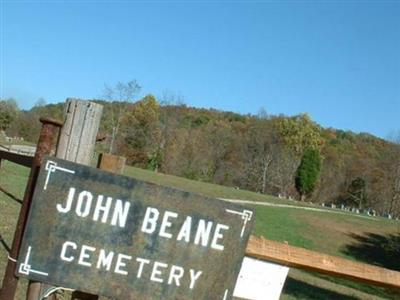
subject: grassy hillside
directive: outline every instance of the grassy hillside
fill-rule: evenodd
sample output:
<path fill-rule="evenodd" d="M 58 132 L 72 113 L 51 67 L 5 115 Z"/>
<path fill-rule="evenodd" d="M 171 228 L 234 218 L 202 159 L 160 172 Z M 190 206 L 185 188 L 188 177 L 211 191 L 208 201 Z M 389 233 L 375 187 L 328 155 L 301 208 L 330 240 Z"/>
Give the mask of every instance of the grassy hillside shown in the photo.
<path fill-rule="evenodd" d="M 211 197 L 248 200 L 290 205 L 294 208 L 282 207 L 269 207 L 254 205 L 256 212 L 256 222 L 254 230 L 254 235 L 262 235 L 270 239 L 280 241 L 286 241 L 293 245 L 323 252 L 329 254 L 346 257 L 340 250 L 352 241 L 351 234 L 373 233 L 387 235 L 391 233 L 395 234 L 400 232 L 400 222 L 393 221 L 388 219 L 356 215 L 352 213 L 342 212 L 324 208 L 324 212 L 303 210 L 296 206 L 316 208 L 313 204 L 297 202 L 261 194 L 208 183 L 200 182 L 132 167 L 126 167 L 124 174 L 134 178 Z"/>
<path fill-rule="evenodd" d="M 253 205 L 256 212 L 256 223 L 253 230 L 253 234 L 262 235 L 270 239 L 280 241 L 286 241 L 290 244 L 329 254 L 394 268 L 400 270 L 398 259 L 395 252 L 391 252 L 390 247 L 395 239 L 400 237 L 400 223 L 380 218 L 361 217 L 350 214 L 342 214 L 332 213 L 328 210 L 323 212 L 305 210 L 297 207 L 298 203 L 250 192 L 186 179 L 135 168 L 127 167 L 125 171 L 126 175 L 139 179 L 208 196 L 235 199 L 242 199 L 292 205 L 294 207 L 273 207 Z M 286 282 L 282 299 L 400 299 L 400 293 L 357 283 L 292 269 Z M 22 198 L 25 183 L 27 179 L 28 169 L 4 161 L 0 173 L 0 185 L 11 191 Z M 9 199 L 0 192 L 0 233 L 6 242 L 10 245 L 19 207 L 19 204 Z M 0 277 L 3 276 L 7 255 L 6 251 L 0 245 Z M 23 299 L 23 292 L 21 288 L 18 295 L 18 299 Z M 311 205 L 303 204 L 303 206 L 314 207 Z"/>
<path fill-rule="evenodd" d="M 400 216 L 400 201 L 391 202 L 400 196 L 400 190 L 396 189 L 396 180 L 399 169 L 400 145 L 365 133 L 355 133 L 332 128 L 325 128 L 313 121 L 309 115 L 303 114 L 293 116 L 275 115 L 243 115 L 231 112 L 189 107 L 182 104 L 161 105 L 153 96 L 148 95 L 136 102 L 115 102 L 94 100 L 103 106 L 102 119 L 100 123 L 99 136 L 103 138 L 96 147 L 106 152 L 109 148 L 116 115 L 121 117 L 113 149 L 115 154 L 126 157 L 128 164 L 190 179 L 198 180 L 273 195 L 286 195 L 294 198 L 299 197 L 295 182 L 297 170 L 303 156 L 309 148 L 318 149 L 322 158 L 319 179 L 314 192 L 309 196 L 309 200 L 316 203 L 330 203 L 375 210 L 380 214 L 390 213 L 394 216 Z M 33 107 L 28 111 L 19 111 L 10 126 L 6 131 L 6 135 L 23 137 L 27 141 L 36 142 L 41 125 L 38 121 L 39 117 L 50 117 L 54 119 L 63 120 L 64 103 Z"/>
<path fill-rule="evenodd" d="M 252 205 L 256 212 L 256 221 L 253 230 L 253 234 L 293 245 L 328 254 L 378 265 L 399 270 L 398 256 L 382 248 L 385 244 L 390 244 L 392 237 L 400 237 L 400 222 L 379 218 L 358 215 L 350 213 L 339 213 L 335 210 L 327 209 L 323 212 L 306 210 L 296 207 L 300 206 L 315 208 L 313 204 L 301 203 L 228 187 L 190 180 L 183 178 L 131 167 L 127 167 L 125 171 L 126 175 L 142 180 L 212 197 L 249 200 L 290 205 L 294 207 L 275 207 Z M 349 281 L 296 270 L 291 270 L 284 289 L 283 299 L 377 299 L 381 297 L 385 299 L 400 299 L 400 293 Z"/>

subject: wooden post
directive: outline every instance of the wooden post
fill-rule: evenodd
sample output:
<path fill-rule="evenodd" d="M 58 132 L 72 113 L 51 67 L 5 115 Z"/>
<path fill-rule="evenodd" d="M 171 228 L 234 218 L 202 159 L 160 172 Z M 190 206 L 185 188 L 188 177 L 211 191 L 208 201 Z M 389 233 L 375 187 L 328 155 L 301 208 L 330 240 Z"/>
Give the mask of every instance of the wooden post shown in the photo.
<path fill-rule="evenodd" d="M 67 99 L 65 107 L 65 120 L 59 138 L 55 157 L 86 165 L 90 165 L 92 158 L 103 107 L 102 105 L 87 101 L 76 99 Z M 27 300 L 37 300 L 42 292 L 50 286 L 36 282 L 30 282 L 27 294 Z M 84 298 L 83 293 L 80 293 L 80 299 L 93 299 L 93 295 L 87 298 Z M 50 300 L 56 299 L 54 295 L 51 297 L 46 298 Z"/>
<path fill-rule="evenodd" d="M 56 154 L 56 157 L 82 164 L 89 165 L 92 159 L 98 130 L 102 112 L 102 106 L 92 102 L 73 99 L 67 99 L 66 108 L 66 116 L 64 125 L 61 131 Z"/>
<path fill-rule="evenodd" d="M 115 173 L 120 174 L 124 173 L 123 172 L 126 161 L 126 157 L 118 156 L 106 153 L 100 153 L 98 161 L 97 168 Z"/>

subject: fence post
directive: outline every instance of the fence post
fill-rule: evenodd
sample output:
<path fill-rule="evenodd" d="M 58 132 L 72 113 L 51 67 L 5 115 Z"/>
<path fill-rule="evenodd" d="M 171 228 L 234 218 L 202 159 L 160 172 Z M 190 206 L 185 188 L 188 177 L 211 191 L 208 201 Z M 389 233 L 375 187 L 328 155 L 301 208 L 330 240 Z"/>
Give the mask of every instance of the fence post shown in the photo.
<path fill-rule="evenodd" d="M 86 165 L 90 165 L 92 159 L 103 107 L 99 104 L 92 102 L 76 99 L 67 99 L 65 107 L 65 115 L 64 124 L 61 131 L 57 145 L 56 156 L 55 157 Z M 37 300 L 42 290 L 49 286 L 36 282 L 30 282 L 27 294 L 27 300 Z"/>
<path fill-rule="evenodd" d="M 2 287 L 0 291 L 0 300 L 13 300 L 15 295 L 18 279 L 14 274 L 16 265 L 16 261 L 22 238 L 23 232 L 28 214 L 34 188 L 37 178 L 40 166 L 42 162 L 44 155 L 51 153 L 52 143 L 54 137 L 55 129 L 60 127 L 63 125 L 55 120 L 41 118 L 40 121 L 42 125 L 38 141 L 35 155 L 33 159 L 30 173 L 18 219 L 9 256 L 11 259 L 8 260 L 5 273 L 2 284 Z"/>
<path fill-rule="evenodd" d="M 101 153 L 99 156 L 98 162 L 97 164 L 97 168 L 118 174 L 122 174 L 123 172 L 126 161 L 126 157 L 118 156 L 106 153 Z"/>

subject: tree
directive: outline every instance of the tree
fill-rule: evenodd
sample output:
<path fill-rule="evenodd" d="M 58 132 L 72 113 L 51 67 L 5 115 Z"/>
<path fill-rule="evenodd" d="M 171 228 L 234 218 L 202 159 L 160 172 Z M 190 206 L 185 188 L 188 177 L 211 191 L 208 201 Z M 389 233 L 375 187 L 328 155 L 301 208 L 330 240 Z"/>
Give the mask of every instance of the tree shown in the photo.
<path fill-rule="evenodd" d="M 383 168 L 385 170 L 384 175 L 380 177 L 383 181 L 382 187 L 380 190 L 381 194 L 384 194 L 386 199 L 388 203 L 386 206 L 385 210 L 393 216 L 400 216 L 400 131 L 397 138 L 392 138 L 393 144 L 387 146 Z"/>
<path fill-rule="evenodd" d="M 272 126 L 271 122 L 262 116 L 261 117 L 253 119 L 250 124 L 247 136 L 246 147 L 246 158 L 247 162 L 245 170 L 245 174 L 248 187 L 264 194 L 267 192 L 267 183 L 270 176 L 270 166 L 279 150 L 277 148 L 277 137 L 276 132 Z"/>
<path fill-rule="evenodd" d="M 319 177 L 321 166 L 321 159 L 319 151 L 315 149 L 311 148 L 307 148 L 304 153 L 297 171 L 296 178 L 296 188 L 300 196 L 302 201 L 305 200 L 305 197 L 311 195 L 315 188 Z"/>
<path fill-rule="evenodd" d="M 357 177 L 350 184 L 347 191 L 348 197 L 350 201 L 358 205 L 358 208 L 361 209 L 366 202 L 366 182 L 363 178 Z"/>
<path fill-rule="evenodd" d="M 289 118 L 279 118 L 278 130 L 284 141 L 286 145 L 292 149 L 297 153 L 301 155 L 305 149 L 310 148 L 319 149 L 323 143 L 323 140 L 321 136 L 321 129 L 319 125 L 312 121 L 312 120 L 308 114 L 302 114 Z"/>
<path fill-rule="evenodd" d="M 14 99 L 10 98 L 10 99 L 0 101 L 0 130 L 4 131 L 9 128 L 12 122 L 13 122 L 17 115 L 18 109 L 17 103 Z"/>
<path fill-rule="evenodd" d="M 125 112 L 123 108 L 124 106 L 116 102 L 132 102 L 141 89 L 140 85 L 138 84 L 136 80 L 132 80 L 126 83 L 119 82 L 113 87 L 105 85 L 103 94 L 106 100 L 113 102 L 109 107 L 111 111 L 109 115 L 111 116 L 110 121 L 109 119 L 111 130 L 111 135 L 109 149 L 109 153 L 113 153 L 114 149 L 114 145 L 117 138 L 120 127 L 121 120 Z"/>
<path fill-rule="evenodd" d="M 393 165 L 392 172 L 391 180 L 390 185 L 390 190 L 391 194 L 390 201 L 389 213 L 393 215 L 396 214 L 396 215 L 400 215 L 400 161 Z"/>
<path fill-rule="evenodd" d="M 160 120 L 159 122 L 160 108 L 158 103 L 153 95 L 147 95 L 141 100 L 135 103 L 122 119 L 121 124 L 122 138 L 120 148 L 130 163 L 134 164 L 154 170 L 158 170 L 161 165 L 162 159 L 162 153 L 160 147 L 161 135 Z"/>
<path fill-rule="evenodd" d="M 286 198 L 296 191 L 295 188 L 295 177 L 296 171 L 299 165 L 299 160 L 294 152 L 290 149 L 288 149 L 282 145 L 277 145 L 275 152 L 274 158 L 270 166 L 270 172 L 268 180 L 268 183 L 272 190 L 276 191 L 281 195 Z"/>

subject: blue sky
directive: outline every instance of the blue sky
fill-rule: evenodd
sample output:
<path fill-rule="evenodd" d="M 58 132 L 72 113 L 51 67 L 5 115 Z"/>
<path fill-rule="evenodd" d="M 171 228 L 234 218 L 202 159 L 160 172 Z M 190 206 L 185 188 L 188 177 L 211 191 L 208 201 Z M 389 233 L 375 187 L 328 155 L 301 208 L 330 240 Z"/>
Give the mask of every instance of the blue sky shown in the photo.
<path fill-rule="evenodd" d="M 239 1 L 233 2 L 191 1 L 6 1 L 2 0 L 1 8 L 1 98 L 14 97 L 22 108 L 30 108 L 41 96 L 49 103 L 62 101 L 71 96 L 88 99 L 101 97 L 104 84 L 112 85 L 119 81 L 126 82 L 135 78 L 142 87 L 141 96 L 150 93 L 160 96 L 167 90 L 183 97 L 186 105 L 256 114 L 263 106 L 268 113 L 291 115 L 308 112 L 320 125 L 359 132 L 367 132 L 383 137 L 400 128 L 400 1 Z"/>

